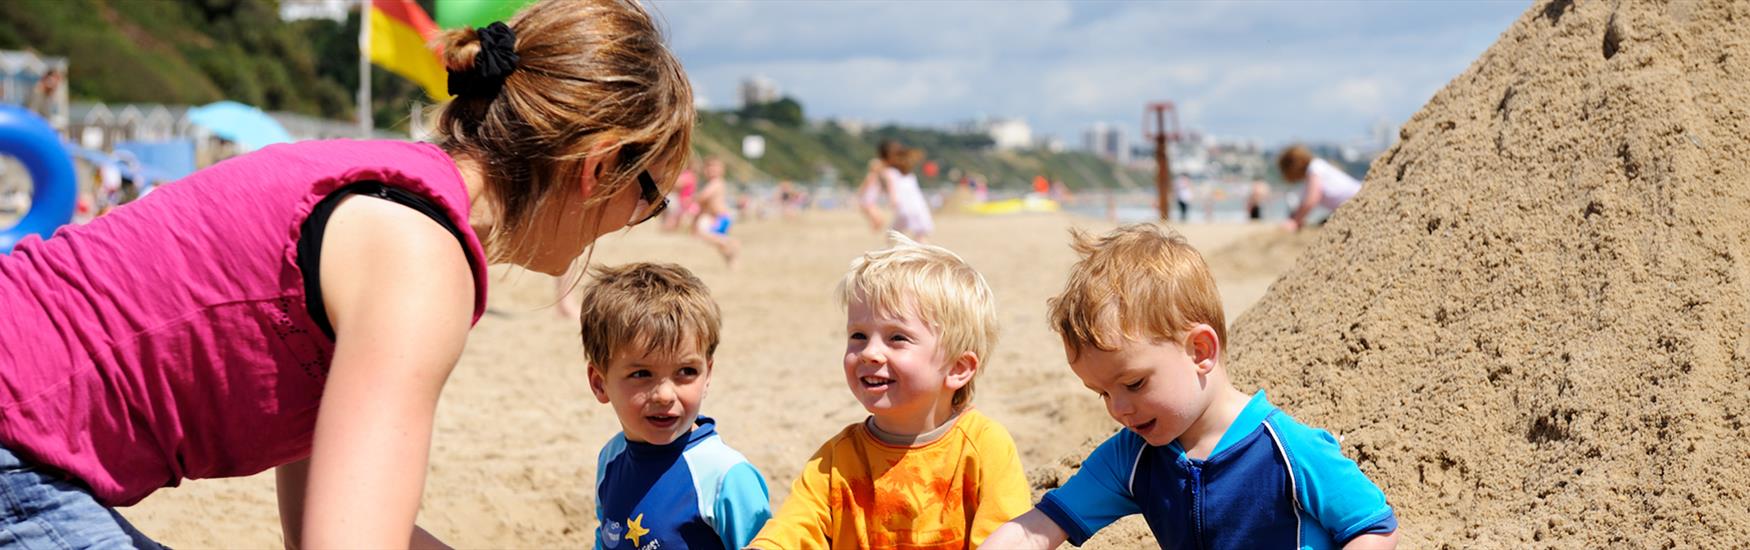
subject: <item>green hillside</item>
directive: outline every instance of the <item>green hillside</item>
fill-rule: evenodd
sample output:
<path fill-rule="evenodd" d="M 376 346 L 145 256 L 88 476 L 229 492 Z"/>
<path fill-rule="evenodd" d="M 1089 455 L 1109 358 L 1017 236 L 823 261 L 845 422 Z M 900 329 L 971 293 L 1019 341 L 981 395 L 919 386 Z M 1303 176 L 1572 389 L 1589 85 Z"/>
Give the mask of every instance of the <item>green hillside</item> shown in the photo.
<path fill-rule="evenodd" d="M 986 136 L 887 125 L 854 134 L 829 121 L 800 123 L 762 118 L 745 111 L 701 111 L 693 145 L 697 154 L 724 158 L 736 180 L 767 180 L 820 181 L 824 174 L 836 174 L 836 181 L 856 183 L 881 140 L 890 138 L 925 151 L 927 158 L 941 166 L 941 178 L 956 170 L 981 175 L 995 188 L 1025 187 L 1039 174 L 1065 183 L 1076 189 L 1151 186 L 1152 174 L 1124 168 L 1086 152 L 1052 152 L 1040 150 L 995 151 Z M 747 135 L 760 135 L 766 140 L 765 155 L 751 162 L 741 157 L 741 143 Z"/>
<path fill-rule="evenodd" d="M 273 110 L 337 119 L 355 118 L 358 17 L 353 13 L 345 24 L 324 20 L 281 22 L 276 1 L 268 0 L 7 0 L 0 12 L 0 49 L 28 50 L 69 59 L 68 91 L 75 101 L 133 102 L 195 104 L 230 99 Z M 405 128 L 409 102 L 422 95 L 412 84 L 384 71 L 373 71 L 373 111 L 379 127 Z"/>

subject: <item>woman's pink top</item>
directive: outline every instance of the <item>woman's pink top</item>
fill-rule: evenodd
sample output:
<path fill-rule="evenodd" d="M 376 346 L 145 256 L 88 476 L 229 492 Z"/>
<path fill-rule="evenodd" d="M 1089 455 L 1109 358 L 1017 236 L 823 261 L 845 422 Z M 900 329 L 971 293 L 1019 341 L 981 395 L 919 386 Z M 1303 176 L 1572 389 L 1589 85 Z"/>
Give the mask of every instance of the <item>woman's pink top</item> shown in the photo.
<path fill-rule="evenodd" d="M 452 159 L 432 144 L 336 140 L 277 145 L 224 162 L 167 185 L 87 225 L 62 227 L 51 239 L 25 238 L 0 264 L 0 445 L 38 464 L 63 471 L 88 485 L 100 503 L 126 506 L 182 479 L 247 476 L 309 456 L 317 410 L 334 345 L 309 317 L 296 250 L 301 224 L 322 197 L 349 183 L 372 180 L 409 190 L 433 201 L 460 228 L 475 276 L 475 322 L 486 304 L 485 255 L 469 223 L 469 196 Z"/>

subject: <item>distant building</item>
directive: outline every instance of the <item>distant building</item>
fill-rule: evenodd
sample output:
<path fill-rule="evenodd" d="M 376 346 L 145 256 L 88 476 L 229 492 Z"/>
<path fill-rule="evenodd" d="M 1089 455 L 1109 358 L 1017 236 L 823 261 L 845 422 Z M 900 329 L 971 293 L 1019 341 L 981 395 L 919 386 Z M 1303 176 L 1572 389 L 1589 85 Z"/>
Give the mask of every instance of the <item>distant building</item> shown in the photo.
<path fill-rule="evenodd" d="M 1098 122 L 1083 132 L 1083 149 L 1088 152 L 1100 156 L 1104 156 L 1107 149 L 1106 141 L 1108 133 L 1105 123 Z"/>
<path fill-rule="evenodd" d="M 197 132 L 186 116 L 187 106 L 152 104 L 113 104 L 79 102 L 71 105 L 66 137 L 84 148 L 95 150 L 109 150 L 117 143 L 133 141 L 155 142 L 193 135 Z"/>
<path fill-rule="evenodd" d="M 992 140 L 995 147 L 1000 150 L 1011 150 L 1029 147 L 1034 143 L 1030 126 L 1024 120 L 996 118 L 985 121 L 984 126 L 984 131 Z"/>
<path fill-rule="evenodd" d="M 1114 161 L 1122 165 L 1127 165 L 1132 161 L 1133 151 L 1126 132 L 1120 126 L 1114 126 L 1108 130 L 1108 135 L 1106 140 L 1109 145 L 1109 154 Z"/>
<path fill-rule="evenodd" d="M 860 119 L 850 118 L 837 118 L 830 121 L 846 132 L 852 135 L 860 135 L 866 131 L 869 126 L 868 123 Z"/>
<path fill-rule="evenodd" d="M 1395 145 L 1399 133 L 1397 127 L 1388 119 L 1381 117 L 1370 126 L 1369 135 L 1371 143 L 1367 145 L 1377 152 L 1382 152 Z"/>
<path fill-rule="evenodd" d="M 346 23 L 346 12 L 360 4 L 354 0 L 280 0 L 280 21 L 297 21 L 297 19 L 327 19 L 341 23 Z"/>
<path fill-rule="evenodd" d="M 781 91 L 776 83 L 767 77 L 755 75 L 744 79 L 741 84 L 740 94 L 742 107 L 761 105 L 778 101 L 781 97 Z"/>
<path fill-rule="evenodd" d="M 1134 155 L 1127 134 L 1121 126 L 1097 122 L 1084 132 L 1084 147 L 1089 152 L 1120 164 L 1129 164 L 1132 160 Z"/>
<path fill-rule="evenodd" d="M 341 22 L 345 21 L 349 11 L 359 3 L 354 0 L 280 0 L 280 9 L 279 14 L 282 21 L 293 21 L 307 19 L 325 19 Z"/>

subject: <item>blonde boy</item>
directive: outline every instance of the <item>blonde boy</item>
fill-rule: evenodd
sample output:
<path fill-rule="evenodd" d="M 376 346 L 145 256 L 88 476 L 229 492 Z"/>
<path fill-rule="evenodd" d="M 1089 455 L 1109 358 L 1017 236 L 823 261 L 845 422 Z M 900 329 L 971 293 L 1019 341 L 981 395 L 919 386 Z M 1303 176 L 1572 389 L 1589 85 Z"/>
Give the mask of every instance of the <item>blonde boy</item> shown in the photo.
<path fill-rule="evenodd" d="M 589 362 L 589 387 L 600 402 L 611 405 L 624 430 L 599 452 L 597 475 L 597 548 L 651 550 L 659 548 L 742 548 L 770 517 L 769 495 L 761 472 L 718 437 L 713 419 L 698 415 L 713 371 L 713 353 L 719 342 L 720 312 L 703 283 L 686 269 L 672 264 L 639 263 L 596 269 L 594 281 L 582 291 L 582 343 Z"/>
<path fill-rule="evenodd" d="M 993 529 L 1029 508 L 1030 493 L 1012 438 L 1005 429 L 970 406 L 974 382 L 995 344 L 997 329 L 993 296 L 982 276 L 952 252 L 937 246 L 921 245 L 892 232 L 893 246 L 857 258 L 838 288 L 847 312 L 847 346 L 843 364 L 846 383 L 870 416 L 845 428 L 817 451 L 794 484 L 789 498 L 750 546 L 772 550 L 816 548 L 968 548 L 978 546 Z"/>
<path fill-rule="evenodd" d="M 1074 232 L 1074 247 L 1081 255 L 1062 294 L 1049 301 L 1050 322 L 1063 338 L 1069 365 L 1081 382 L 1104 399 L 1109 415 L 1126 427 L 1098 447 L 1069 481 L 1046 495 L 1036 508 L 1001 528 L 986 543 L 991 548 L 1055 548 L 1066 539 L 1079 546 L 1100 529 L 1122 517 L 1141 513 L 1163 548 L 1273 548 L 1390 547 L 1395 545 L 1397 522 L 1382 492 L 1345 456 L 1329 433 L 1307 427 L 1269 404 L 1262 391 L 1251 397 L 1233 388 L 1222 364 L 1226 339 L 1224 315 L 1213 278 L 1199 254 L 1179 235 L 1169 235 L 1153 224 L 1124 226 L 1096 240 Z"/>

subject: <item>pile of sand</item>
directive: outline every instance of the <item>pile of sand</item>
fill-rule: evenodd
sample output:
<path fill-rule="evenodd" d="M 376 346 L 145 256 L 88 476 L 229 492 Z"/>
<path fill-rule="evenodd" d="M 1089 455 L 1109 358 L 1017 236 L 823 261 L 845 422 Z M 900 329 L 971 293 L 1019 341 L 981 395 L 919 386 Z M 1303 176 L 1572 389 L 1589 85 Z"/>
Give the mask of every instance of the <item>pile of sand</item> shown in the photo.
<path fill-rule="evenodd" d="M 1722 0 L 1677 3 L 1556 0 L 1536 5 L 1402 128 L 1401 142 L 1374 163 L 1360 196 L 1337 213 L 1320 238 L 1254 308 L 1235 321 L 1229 363 L 1243 389 L 1266 388 L 1276 403 L 1302 420 L 1343 436 L 1343 449 L 1387 492 L 1410 542 L 1495 547 L 1559 543 L 1580 546 L 1734 546 L 1750 539 L 1750 490 L 1743 487 L 1750 442 L 1742 431 L 1750 408 L 1750 94 L 1750 3 Z"/>

